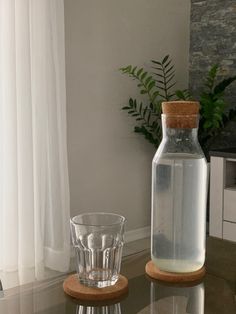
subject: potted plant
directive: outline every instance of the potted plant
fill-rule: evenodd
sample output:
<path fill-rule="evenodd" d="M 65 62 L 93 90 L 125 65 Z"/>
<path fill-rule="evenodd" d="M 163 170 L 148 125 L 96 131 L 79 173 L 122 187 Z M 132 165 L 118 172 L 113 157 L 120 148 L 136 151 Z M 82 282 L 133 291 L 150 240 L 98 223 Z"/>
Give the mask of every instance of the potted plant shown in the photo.
<path fill-rule="evenodd" d="M 134 132 L 141 134 L 153 145 L 157 148 L 159 145 L 162 137 L 161 124 L 161 105 L 162 101 L 177 100 L 191 100 L 192 97 L 188 89 L 182 90 L 173 90 L 176 83 L 175 78 L 175 71 L 173 63 L 168 54 L 161 61 L 151 60 L 153 72 L 151 74 L 143 68 L 139 68 L 131 65 L 121 68 L 120 71 L 138 83 L 137 86 L 140 91 L 140 95 L 147 95 L 147 103 L 133 98 L 129 98 L 128 104 L 121 108 L 137 120 L 137 124 L 134 128 Z M 236 80 L 236 76 L 226 78 L 219 82 L 217 80 L 217 76 L 219 69 L 219 65 L 213 65 L 209 71 L 204 81 L 203 91 L 199 95 L 199 100 L 201 107 L 200 111 L 199 132 L 199 140 L 207 158 L 209 159 L 209 148 L 216 138 L 222 131 L 230 120 L 236 120 L 236 109 L 227 110 L 227 105 L 224 96 L 225 89 L 234 81 Z"/>

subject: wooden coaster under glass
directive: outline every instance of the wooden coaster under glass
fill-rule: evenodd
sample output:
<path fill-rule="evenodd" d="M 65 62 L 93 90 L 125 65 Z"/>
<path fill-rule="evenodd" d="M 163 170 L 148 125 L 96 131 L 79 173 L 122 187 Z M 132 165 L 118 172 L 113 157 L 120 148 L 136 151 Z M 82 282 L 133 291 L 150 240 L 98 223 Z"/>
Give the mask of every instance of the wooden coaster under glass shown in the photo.
<path fill-rule="evenodd" d="M 128 293 L 128 280 L 125 276 L 119 275 L 118 281 L 113 285 L 102 288 L 93 287 L 89 287 L 84 285 L 79 282 L 77 274 L 74 274 L 65 279 L 63 286 L 64 292 L 70 296 L 77 299 L 89 301 L 101 301 L 108 300 L 117 299 L 124 295 Z"/>

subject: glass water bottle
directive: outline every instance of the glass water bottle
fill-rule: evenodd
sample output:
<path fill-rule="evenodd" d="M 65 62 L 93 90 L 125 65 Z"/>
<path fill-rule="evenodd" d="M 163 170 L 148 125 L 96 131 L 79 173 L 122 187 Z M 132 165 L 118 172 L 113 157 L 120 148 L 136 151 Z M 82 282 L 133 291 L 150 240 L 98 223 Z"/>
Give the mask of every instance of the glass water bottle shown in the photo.
<path fill-rule="evenodd" d="M 159 269 L 164 271 L 182 273 L 198 271 L 204 264 L 205 258 L 206 216 L 207 182 L 207 163 L 197 138 L 199 103 L 197 102 L 174 101 L 162 103 L 162 119 L 163 139 L 154 157 L 152 165 L 152 237 L 151 250 L 152 260 Z"/>

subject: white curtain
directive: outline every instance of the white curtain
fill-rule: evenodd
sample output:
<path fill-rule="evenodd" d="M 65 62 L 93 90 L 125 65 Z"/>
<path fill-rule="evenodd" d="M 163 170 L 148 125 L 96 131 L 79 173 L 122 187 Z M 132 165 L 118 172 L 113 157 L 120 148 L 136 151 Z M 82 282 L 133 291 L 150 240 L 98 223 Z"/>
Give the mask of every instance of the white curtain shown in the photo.
<path fill-rule="evenodd" d="M 46 268 L 64 272 L 68 269 L 70 254 L 69 225 L 69 193 L 67 159 L 66 132 L 65 68 L 64 37 L 64 5 L 63 0 L 0 0 L 0 265 L 0 280 L 7 274 L 14 277 L 20 284 L 43 278 Z"/>

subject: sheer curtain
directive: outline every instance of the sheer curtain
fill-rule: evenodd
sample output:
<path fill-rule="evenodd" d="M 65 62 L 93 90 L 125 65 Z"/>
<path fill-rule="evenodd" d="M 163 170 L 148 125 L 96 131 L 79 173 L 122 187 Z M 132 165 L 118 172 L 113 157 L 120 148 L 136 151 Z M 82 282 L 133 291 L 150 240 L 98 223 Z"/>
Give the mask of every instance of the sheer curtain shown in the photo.
<path fill-rule="evenodd" d="M 20 284 L 44 277 L 45 267 L 58 271 L 64 271 L 68 269 L 70 254 L 69 225 L 69 194 L 66 137 L 65 65 L 64 46 L 64 5 L 63 0 L 0 0 L 0 272 L 0 278 L 4 279 L 6 274 L 13 277 Z"/>

